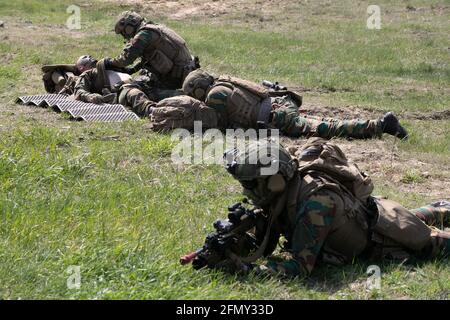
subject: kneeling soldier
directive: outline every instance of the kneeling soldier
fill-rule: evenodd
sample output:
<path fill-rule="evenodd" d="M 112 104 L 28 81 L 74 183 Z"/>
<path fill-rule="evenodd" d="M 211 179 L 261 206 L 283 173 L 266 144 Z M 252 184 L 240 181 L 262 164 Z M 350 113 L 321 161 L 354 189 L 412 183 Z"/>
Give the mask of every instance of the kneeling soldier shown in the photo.
<path fill-rule="evenodd" d="M 141 69 L 146 69 L 156 76 L 158 80 L 157 88 L 165 89 L 176 89 L 181 88 L 183 81 L 188 74 L 199 67 L 198 58 L 193 57 L 187 47 L 184 39 L 179 36 L 176 32 L 165 26 L 145 21 L 145 19 L 136 12 L 126 11 L 120 14 L 115 26 L 115 32 L 121 35 L 129 42 L 123 51 L 121 55 L 114 59 L 106 59 L 106 68 L 121 69 L 131 74 Z M 140 62 L 132 66 L 133 62 L 140 58 Z"/>

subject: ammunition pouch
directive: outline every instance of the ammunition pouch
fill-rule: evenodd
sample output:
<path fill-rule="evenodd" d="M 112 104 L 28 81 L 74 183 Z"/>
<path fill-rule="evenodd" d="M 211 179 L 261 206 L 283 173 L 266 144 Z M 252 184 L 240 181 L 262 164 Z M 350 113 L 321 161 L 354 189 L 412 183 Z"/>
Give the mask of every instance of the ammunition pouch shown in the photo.
<path fill-rule="evenodd" d="M 153 54 L 148 61 L 153 69 L 160 74 L 168 74 L 172 69 L 174 65 L 173 63 L 162 51 L 158 50 L 154 50 Z"/>

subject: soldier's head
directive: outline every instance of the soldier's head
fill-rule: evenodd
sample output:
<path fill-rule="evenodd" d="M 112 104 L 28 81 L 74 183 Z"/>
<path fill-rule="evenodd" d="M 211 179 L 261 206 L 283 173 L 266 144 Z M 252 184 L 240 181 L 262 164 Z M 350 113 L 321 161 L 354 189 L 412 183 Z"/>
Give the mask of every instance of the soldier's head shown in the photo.
<path fill-rule="evenodd" d="M 145 19 L 137 13 L 132 11 L 123 11 L 118 17 L 115 26 L 115 33 L 121 35 L 128 40 L 134 37 L 141 26 Z"/>
<path fill-rule="evenodd" d="M 97 62 L 98 61 L 89 55 L 84 55 L 80 57 L 79 57 L 76 63 L 76 66 L 79 72 L 82 73 L 93 68 L 95 68 Z"/>
<path fill-rule="evenodd" d="M 201 101 L 205 101 L 209 89 L 214 83 L 215 79 L 212 75 L 201 69 L 197 69 L 189 73 L 183 82 L 182 89 L 185 94 L 195 98 Z"/>
<path fill-rule="evenodd" d="M 262 140 L 255 140 L 245 144 L 245 147 L 233 149 L 225 152 L 224 156 L 226 169 L 236 180 L 238 180 L 244 189 L 243 193 L 251 199 L 255 205 L 262 206 L 269 205 L 276 196 L 285 191 L 288 181 L 292 179 L 297 169 L 298 163 L 281 144 L 272 139 L 266 139 Z"/>

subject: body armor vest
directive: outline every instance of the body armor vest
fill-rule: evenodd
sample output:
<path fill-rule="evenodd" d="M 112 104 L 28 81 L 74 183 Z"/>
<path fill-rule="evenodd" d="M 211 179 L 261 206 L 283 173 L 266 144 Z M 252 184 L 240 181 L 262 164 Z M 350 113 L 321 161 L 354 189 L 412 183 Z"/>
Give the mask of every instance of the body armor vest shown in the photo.
<path fill-rule="evenodd" d="M 217 81 L 213 87 L 224 86 L 232 90 L 232 94 L 227 100 L 226 112 L 227 114 L 228 122 L 235 127 L 252 128 L 256 127 L 258 116 L 261 106 L 262 101 L 269 98 L 268 90 L 263 87 L 252 82 L 241 79 L 228 76 L 222 76 Z"/>
<path fill-rule="evenodd" d="M 156 72 L 161 75 L 169 75 L 175 78 L 181 78 L 185 77 L 184 70 L 185 67 L 192 63 L 192 57 L 188 49 L 184 40 L 180 36 L 170 29 L 162 25 L 152 24 L 146 24 L 138 30 L 149 30 L 158 35 L 158 39 L 154 41 L 145 49 L 143 54 L 146 64 L 149 64 L 153 72 Z"/>

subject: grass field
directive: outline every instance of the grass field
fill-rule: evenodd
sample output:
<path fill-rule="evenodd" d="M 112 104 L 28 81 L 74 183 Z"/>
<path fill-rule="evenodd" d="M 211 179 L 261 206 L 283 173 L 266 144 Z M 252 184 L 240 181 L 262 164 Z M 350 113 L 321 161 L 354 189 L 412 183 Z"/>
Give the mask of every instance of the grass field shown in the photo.
<path fill-rule="evenodd" d="M 252 276 L 242 278 L 207 270 L 198 272 L 178 264 L 179 257 L 201 245 L 214 220 L 224 216 L 226 205 L 241 199 L 239 185 L 218 165 L 174 166 L 169 159 L 174 144 L 169 135 L 155 134 L 147 129 L 147 121 L 116 124 L 94 124 L 71 121 L 49 110 L 15 105 L 16 96 L 43 93 L 39 67 L 46 63 L 71 63 L 80 55 L 88 53 L 98 58 L 117 55 L 124 44 L 112 31 L 115 15 L 126 9 L 137 9 L 153 20 L 167 24 L 185 38 L 192 52 L 200 57 L 204 68 L 217 73 L 228 73 L 255 81 L 274 80 L 296 87 L 303 92 L 306 109 L 316 113 L 325 112 L 351 116 L 376 117 L 388 110 L 395 111 L 412 134 L 408 142 L 399 142 L 388 136 L 380 140 L 358 141 L 339 140 L 340 144 L 361 167 L 372 175 L 377 185 L 376 193 L 399 201 L 409 208 L 450 196 L 450 7 L 449 0 L 376 1 L 263 1 L 151 1 L 76 1 L 81 9 L 82 30 L 68 30 L 64 24 L 69 16 L 66 9 L 73 1 L 0 0 L 0 19 L 5 23 L 0 32 L 0 299 L 234 299 L 450 299 L 450 265 L 448 259 L 411 265 L 381 264 L 382 279 L 381 290 L 369 291 L 365 289 L 367 262 L 357 261 L 344 268 L 322 266 L 308 279 L 259 279 Z M 367 7 L 370 3 L 381 6 L 381 30 L 366 29 Z M 71 264 L 81 267 L 81 289 L 67 289 L 67 269 Z"/>

